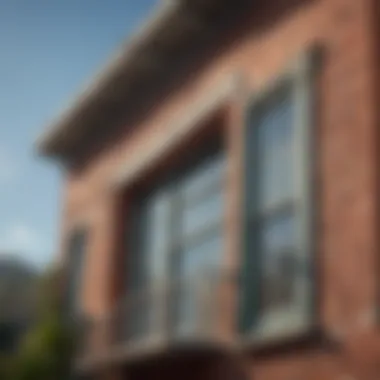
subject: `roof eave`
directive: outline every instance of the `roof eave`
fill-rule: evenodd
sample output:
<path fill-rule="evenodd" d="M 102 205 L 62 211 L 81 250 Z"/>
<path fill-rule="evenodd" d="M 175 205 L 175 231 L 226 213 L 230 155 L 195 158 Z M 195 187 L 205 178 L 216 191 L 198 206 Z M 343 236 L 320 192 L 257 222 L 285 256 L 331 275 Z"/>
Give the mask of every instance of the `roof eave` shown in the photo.
<path fill-rule="evenodd" d="M 148 77 L 153 73 L 168 65 L 165 55 L 167 51 L 175 52 L 191 40 L 199 41 L 200 36 L 204 36 L 214 28 L 215 16 L 217 19 L 224 10 L 229 17 L 235 12 L 244 9 L 243 5 L 251 5 L 252 0 L 236 0 L 233 4 L 228 0 L 173 0 L 162 2 L 156 11 L 128 42 L 127 46 L 121 48 L 118 53 L 105 68 L 95 77 L 78 98 L 78 96 L 58 119 L 51 124 L 37 142 L 37 148 L 40 154 L 66 161 L 77 152 L 78 141 L 85 141 L 88 132 L 92 124 L 107 122 L 104 110 L 108 105 L 126 98 L 123 94 L 129 92 L 129 97 L 133 92 L 134 82 L 144 79 L 155 80 Z M 135 101 L 133 95 L 128 101 Z M 210 21 L 210 11 L 213 15 Z M 222 21 L 221 26 L 225 25 Z"/>
<path fill-rule="evenodd" d="M 97 99 L 107 86 L 118 73 L 126 69 L 129 63 L 133 63 L 134 57 L 137 50 L 141 49 L 152 34 L 158 35 L 171 18 L 175 17 L 176 13 L 179 9 L 180 1 L 166 1 L 161 4 L 147 21 L 138 30 L 128 41 L 127 47 L 122 47 L 108 63 L 90 82 L 84 89 L 80 95 L 75 97 L 57 119 L 50 123 L 44 131 L 38 138 L 36 142 L 37 150 L 41 155 L 55 157 L 61 156 L 60 150 L 61 140 L 66 140 L 72 129 L 79 124 L 81 116 L 86 109 L 90 109 L 93 102 Z"/>

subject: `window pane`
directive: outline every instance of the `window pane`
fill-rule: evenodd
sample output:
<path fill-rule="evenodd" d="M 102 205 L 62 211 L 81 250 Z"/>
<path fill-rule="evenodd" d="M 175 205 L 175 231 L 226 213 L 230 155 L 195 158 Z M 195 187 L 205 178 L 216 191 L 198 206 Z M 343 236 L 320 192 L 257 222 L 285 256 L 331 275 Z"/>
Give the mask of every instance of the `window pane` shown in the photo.
<path fill-rule="evenodd" d="M 258 188 L 258 197 L 259 209 L 264 209 L 292 196 L 293 188 L 293 117 L 294 119 L 291 92 L 287 89 L 267 103 L 263 109 L 257 121 L 258 135 L 258 154 L 257 158 L 258 176 L 257 180 Z"/>
<path fill-rule="evenodd" d="M 309 303 L 306 297 L 310 296 L 310 289 L 307 270 L 310 251 L 309 179 L 305 169 L 307 164 L 306 145 L 311 137 L 309 131 L 311 98 L 308 86 L 312 82 L 305 76 L 307 70 L 302 69 L 299 74 L 295 72 L 281 79 L 278 86 L 252 105 L 245 143 L 246 151 L 245 160 L 246 176 L 245 193 L 245 206 L 247 210 L 244 215 L 245 231 L 243 272 L 244 284 L 244 292 L 241 298 L 240 326 L 243 331 L 253 330 L 265 336 L 284 332 L 290 328 L 301 328 L 309 315 L 304 314 Z"/>
<path fill-rule="evenodd" d="M 195 197 L 203 192 L 212 184 L 222 180 L 224 173 L 225 162 L 223 156 L 216 156 L 208 159 L 200 166 L 189 174 L 183 181 L 181 185 L 181 189 L 183 193 L 185 200 L 189 200 Z"/>
<path fill-rule="evenodd" d="M 211 279 L 214 274 L 217 274 L 221 264 L 223 251 L 222 236 L 217 234 L 206 241 L 195 246 L 184 250 L 180 255 L 179 282 L 176 287 L 175 300 L 176 307 L 175 314 L 175 326 L 177 334 L 184 334 L 194 332 L 198 324 L 203 322 L 199 319 L 202 315 L 203 308 L 205 307 L 202 295 L 202 289 L 200 286 L 207 279 Z"/>
<path fill-rule="evenodd" d="M 223 196 L 221 192 L 213 194 L 209 197 L 198 203 L 192 206 L 191 205 L 187 206 L 183 212 L 183 221 L 182 232 L 184 236 L 189 236 L 194 234 L 210 226 L 218 223 L 222 220 L 223 214 Z"/>
<path fill-rule="evenodd" d="M 137 232 L 138 244 L 132 252 L 132 257 L 130 271 L 130 276 L 132 283 L 134 293 L 130 299 L 130 313 L 127 333 L 129 338 L 140 339 L 152 332 L 155 322 L 159 317 L 162 304 L 162 293 L 156 293 L 157 286 L 161 284 L 168 274 L 168 262 L 170 245 L 171 201 L 171 194 L 164 188 L 149 195 L 144 199 L 139 211 L 140 218 L 137 222 Z"/>
<path fill-rule="evenodd" d="M 161 191 L 150 198 L 147 204 L 147 220 L 146 231 L 147 253 L 148 276 L 151 280 L 161 278 L 166 275 L 167 260 L 169 248 L 171 213 L 171 197 L 169 192 Z"/>
<path fill-rule="evenodd" d="M 194 246 L 185 248 L 181 254 L 180 265 L 180 277 L 186 277 L 201 276 L 203 274 L 217 270 L 221 264 L 223 252 L 223 240 L 221 234 L 219 233 L 202 242 Z"/>
<path fill-rule="evenodd" d="M 135 307 L 135 314 L 131 321 L 131 327 L 139 326 L 137 334 L 148 333 L 151 321 L 158 320 L 165 314 L 165 318 L 173 319 L 173 328 L 184 324 L 189 326 L 195 323 L 199 307 L 197 296 L 200 294 L 195 287 L 199 281 L 194 277 L 201 276 L 206 277 L 210 271 L 219 269 L 222 255 L 222 239 L 219 226 L 223 209 L 222 184 L 224 161 L 222 156 L 213 156 L 196 165 L 192 171 L 184 170 L 178 177 L 177 183 L 170 182 L 159 188 L 154 189 L 142 202 L 138 213 L 140 220 L 136 219 L 137 224 L 137 230 L 133 237 L 138 239 L 137 246 L 133 254 L 136 265 L 132 266 L 132 278 L 140 279 L 137 283 L 137 291 L 142 288 L 155 290 L 157 284 L 156 280 L 166 279 L 174 285 L 169 288 L 169 293 L 163 291 L 161 296 L 153 296 L 154 300 L 144 299 L 142 303 Z M 162 305 L 168 308 L 163 313 Z"/>
<path fill-rule="evenodd" d="M 276 309 L 291 305 L 294 300 L 295 294 L 296 267 L 297 263 L 295 235 L 295 217 L 291 214 L 283 216 L 275 216 L 263 224 L 261 231 L 262 279 L 261 290 L 263 311 L 270 309 Z"/>

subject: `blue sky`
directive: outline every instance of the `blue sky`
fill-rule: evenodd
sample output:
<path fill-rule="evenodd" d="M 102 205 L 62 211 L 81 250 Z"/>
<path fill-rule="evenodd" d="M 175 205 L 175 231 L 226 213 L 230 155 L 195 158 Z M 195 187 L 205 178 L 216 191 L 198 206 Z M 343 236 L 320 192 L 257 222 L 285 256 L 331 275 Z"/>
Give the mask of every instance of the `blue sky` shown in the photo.
<path fill-rule="evenodd" d="M 33 144 L 45 125 L 63 109 L 68 102 L 103 64 L 123 40 L 130 35 L 158 1 L 156 0 L 0 0 L 0 192 L 0 254 L 11 254 L 20 256 L 40 266 L 49 262 L 56 251 L 59 230 L 61 182 L 61 174 L 53 164 L 35 156 Z"/>

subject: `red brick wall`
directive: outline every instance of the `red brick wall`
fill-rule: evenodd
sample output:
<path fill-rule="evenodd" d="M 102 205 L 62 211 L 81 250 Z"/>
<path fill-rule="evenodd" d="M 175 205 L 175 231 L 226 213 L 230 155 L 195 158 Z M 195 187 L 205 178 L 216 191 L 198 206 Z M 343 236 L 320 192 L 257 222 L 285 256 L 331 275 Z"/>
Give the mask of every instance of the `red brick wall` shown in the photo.
<path fill-rule="evenodd" d="M 188 83 L 170 96 L 131 133 L 119 139 L 118 143 L 93 159 L 80 174 L 69 173 L 67 180 L 63 229 L 63 250 L 70 230 L 81 224 L 88 225 L 91 237 L 87 255 L 82 295 L 84 309 L 91 314 L 100 315 L 110 308 L 118 247 L 115 235 L 120 210 L 118 194 L 111 185 L 113 179 L 123 166 L 133 165 L 157 144 L 157 136 L 170 135 L 177 124 L 172 122 L 186 112 L 190 104 L 201 98 L 229 75 L 239 73 L 243 80 L 231 98 L 224 132 L 228 158 L 227 210 L 226 231 L 227 237 L 226 264 L 238 268 L 239 262 L 241 182 L 242 176 L 243 115 L 246 97 L 275 77 L 306 48 L 316 42 L 325 50 L 318 88 L 319 100 L 318 117 L 315 134 L 318 146 L 316 167 L 317 173 L 318 215 L 317 232 L 318 252 L 317 257 L 318 273 L 319 311 L 325 330 L 343 342 L 342 352 L 333 355 L 325 352 L 300 353 L 284 356 L 274 356 L 270 359 L 252 361 L 252 372 L 258 380 L 287 379 L 379 379 L 380 371 L 375 361 L 380 361 L 380 350 L 374 317 L 376 306 L 377 275 L 376 254 L 377 247 L 376 228 L 376 125 L 375 84 L 377 79 L 373 22 L 374 0 L 305 0 L 274 19 L 271 12 L 260 15 L 262 9 L 258 9 L 247 32 L 230 47 L 225 49 Z"/>

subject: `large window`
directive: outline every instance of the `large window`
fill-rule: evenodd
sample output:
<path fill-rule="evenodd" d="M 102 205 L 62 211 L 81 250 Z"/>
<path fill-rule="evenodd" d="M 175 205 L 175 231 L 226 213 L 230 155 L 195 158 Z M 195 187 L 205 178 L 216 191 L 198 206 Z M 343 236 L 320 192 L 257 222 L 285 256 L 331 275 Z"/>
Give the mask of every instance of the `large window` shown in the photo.
<path fill-rule="evenodd" d="M 144 334 L 149 327 L 154 326 L 162 314 L 161 308 L 164 302 L 167 309 L 166 319 L 178 335 L 193 331 L 196 326 L 200 306 L 197 297 L 199 281 L 218 274 L 222 260 L 223 248 L 222 230 L 223 210 L 223 201 L 224 157 L 220 152 L 205 155 L 179 172 L 174 173 L 172 177 L 142 196 L 138 203 L 136 218 L 138 222 L 135 234 L 137 238 L 130 264 L 131 276 L 133 291 L 138 293 L 143 289 L 153 293 L 135 314 L 143 317 L 137 317 Z M 161 289 L 164 284 L 165 297 L 161 297 L 156 294 L 156 289 Z"/>
<path fill-rule="evenodd" d="M 174 271 L 173 275 L 178 277 L 180 286 L 178 288 L 178 301 L 176 325 L 180 334 L 185 334 L 194 330 L 199 322 L 198 317 L 202 310 L 198 309 L 204 307 L 200 301 L 201 291 L 200 286 L 205 286 L 204 281 L 218 275 L 222 261 L 223 247 L 222 225 L 224 208 L 223 195 L 224 161 L 221 156 L 215 156 L 206 160 L 191 172 L 178 184 L 177 189 L 179 204 L 177 217 L 179 224 L 176 252 L 177 257 L 174 256 Z"/>
<path fill-rule="evenodd" d="M 246 165 L 245 248 L 243 267 L 244 283 L 242 326 L 244 331 L 263 336 L 291 333 L 307 327 L 310 322 L 311 309 L 310 262 L 311 255 L 310 232 L 310 198 L 309 183 L 311 167 L 309 167 L 311 152 L 308 139 L 310 124 L 307 110 L 309 85 L 305 80 L 305 76 L 300 73 L 285 78 L 263 96 L 254 101 L 249 111 L 247 131 Z"/>

